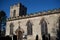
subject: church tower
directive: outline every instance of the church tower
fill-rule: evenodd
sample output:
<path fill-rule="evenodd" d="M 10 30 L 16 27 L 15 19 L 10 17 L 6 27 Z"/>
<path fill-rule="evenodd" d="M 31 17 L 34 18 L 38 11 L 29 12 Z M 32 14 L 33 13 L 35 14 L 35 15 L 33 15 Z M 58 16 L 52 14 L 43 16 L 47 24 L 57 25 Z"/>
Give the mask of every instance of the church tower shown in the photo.
<path fill-rule="evenodd" d="M 19 4 L 16 4 L 12 6 L 10 6 L 10 17 L 14 17 L 26 15 L 27 13 L 27 8 L 23 5 L 21 3 L 17 3 Z"/>

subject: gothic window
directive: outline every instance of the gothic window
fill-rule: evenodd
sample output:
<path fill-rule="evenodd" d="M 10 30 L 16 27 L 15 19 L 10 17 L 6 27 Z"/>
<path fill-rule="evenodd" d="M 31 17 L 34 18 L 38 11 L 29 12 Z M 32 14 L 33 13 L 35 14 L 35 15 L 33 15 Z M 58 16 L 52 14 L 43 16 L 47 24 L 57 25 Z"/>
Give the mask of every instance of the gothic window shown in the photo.
<path fill-rule="evenodd" d="M 14 26 L 12 22 L 10 25 L 10 35 L 13 35 L 13 28 Z"/>
<path fill-rule="evenodd" d="M 57 36 L 58 38 L 56 39 L 60 40 L 60 16 L 58 19 L 59 24 L 57 32 Z"/>
<path fill-rule="evenodd" d="M 16 14 L 16 10 L 14 10 L 13 12 L 13 16 L 14 18 Z"/>
<path fill-rule="evenodd" d="M 60 16 L 59 18 L 59 30 L 60 28 Z"/>
<path fill-rule="evenodd" d="M 47 24 L 45 20 L 43 19 L 45 18 L 43 18 L 40 23 L 41 23 L 41 33 L 42 35 L 47 34 Z"/>
<path fill-rule="evenodd" d="M 29 20 L 26 25 L 27 25 L 27 35 L 32 35 L 32 23 L 29 21 L 31 20 Z"/>

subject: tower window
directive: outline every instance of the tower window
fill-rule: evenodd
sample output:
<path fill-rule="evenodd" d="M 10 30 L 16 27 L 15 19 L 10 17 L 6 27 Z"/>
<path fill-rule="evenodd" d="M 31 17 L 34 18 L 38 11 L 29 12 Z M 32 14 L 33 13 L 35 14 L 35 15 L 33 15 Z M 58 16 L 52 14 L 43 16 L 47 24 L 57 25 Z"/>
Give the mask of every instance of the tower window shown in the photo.
<path fill-rule="evenodd" d="M 16 14 L 16 10 L 14 10 L 13 12 L 13 16 L 14 18 Z"/>

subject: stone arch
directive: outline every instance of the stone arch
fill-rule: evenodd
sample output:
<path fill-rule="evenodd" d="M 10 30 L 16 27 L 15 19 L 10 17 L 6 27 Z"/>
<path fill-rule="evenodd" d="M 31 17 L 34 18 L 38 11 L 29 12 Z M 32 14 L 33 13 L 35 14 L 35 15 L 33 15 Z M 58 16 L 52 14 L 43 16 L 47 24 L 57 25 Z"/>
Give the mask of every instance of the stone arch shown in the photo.
<path fill-rule="evenodd" d="M 58 38 L 55 39 L 60 40 L 60 15 L 58 18 L 58 24 L 57 35 Z"/>
<path fill-rule="evenodd" d="M 59 25 L 59 29 L 60 27 L 60 16 L 58 19 Z"/>
<path fill-rule="evenodd" d="M 23 40 L 23 36 L 24 30 L 19 26 L 16 30 L 15 32 L 17 36 L 17 40 Z"/>
<path fill-rule="evenodd" d="M 47 23 L 48 24 L 49 24 L 48 20 L 44 17 L 41 19 L 39 24 L 43 23 L 42 22 L 42 21 L 46 21 Z"/>
<path fill-rule="evenodd" d="M 45 19 L 46 18 L 42 18 L 40 22 L 41 26 L 41 32 L 42 36 L 43 34 L 47 34 L 48 32 L 47 23 Z"/>
<path fill-rule="evenodd" d="M 18 31 L 18 35 L 16 36 L 18 36 L 18 40 L 22 40 L 23 38 L 23 33 L 20 31 Z"/>
<path fill-rule="evenodd" d="M 43 18 L 40 20 L 41 30 L 42 40 L 49 40 L 46 38 L 50 37 L 48 35 L 48 33 L 47 22 L 45 18 Z M 47 37 L 47 36 L 48 36 L 48 37 Z"/>

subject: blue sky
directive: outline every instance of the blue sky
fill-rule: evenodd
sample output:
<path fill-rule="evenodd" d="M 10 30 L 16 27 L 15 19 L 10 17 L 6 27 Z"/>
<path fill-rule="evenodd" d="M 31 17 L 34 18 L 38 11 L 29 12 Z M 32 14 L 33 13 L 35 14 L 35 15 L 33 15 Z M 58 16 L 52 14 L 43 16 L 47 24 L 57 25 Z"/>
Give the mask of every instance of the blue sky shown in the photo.
<path fill-rule="evenodd" d="M 49 10 L 55 9 L 56 8 L 60 8 L 60 0 L 0 0 L 0 10 L 6 11 L 5 12 L 9 18 L 10 13 L 9 15 L 10 11 L 10 6 L 20 2 L 21 3 L 27 7 L 27 13 L 32 13 L 40 11 Z"/>

